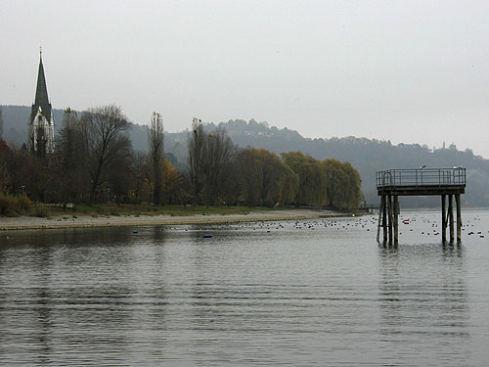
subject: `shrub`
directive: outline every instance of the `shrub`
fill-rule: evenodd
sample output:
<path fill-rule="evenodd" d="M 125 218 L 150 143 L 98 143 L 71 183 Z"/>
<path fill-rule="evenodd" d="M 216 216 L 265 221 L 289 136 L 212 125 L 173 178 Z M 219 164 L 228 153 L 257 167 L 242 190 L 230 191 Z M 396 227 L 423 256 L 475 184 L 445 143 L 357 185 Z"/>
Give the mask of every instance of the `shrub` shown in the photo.
<path fill-rule="evenodd" d="M 11 215 L 14 210 L 15 206 L 15 200 L 12 196 L 2 193 L 0 193 L 0 215 Z"/>
<path fill-rule="evenodd" d="M 44 218 L 48 217 L 50 214 L 49 208 L 45 205 L 41 204 L 36 204 L 34 208 L 34 216 Z"/>
<path fill-rule="evenodd" d="M 30 210 L 32 208 L 33 204 L 29 197 L 27 195 L 23 194 L 16 198 L 18 207 L 21 211 L 26 212 Z"/>
<path fill-rule="evenodd" d="M 7 194 L 0 192 L 0 215 L 7 216 L 13 216 L 17 215 L 24 214 L 29 211 L 32 207 L 32 202 L 25 194 L 17 196 Z"/>

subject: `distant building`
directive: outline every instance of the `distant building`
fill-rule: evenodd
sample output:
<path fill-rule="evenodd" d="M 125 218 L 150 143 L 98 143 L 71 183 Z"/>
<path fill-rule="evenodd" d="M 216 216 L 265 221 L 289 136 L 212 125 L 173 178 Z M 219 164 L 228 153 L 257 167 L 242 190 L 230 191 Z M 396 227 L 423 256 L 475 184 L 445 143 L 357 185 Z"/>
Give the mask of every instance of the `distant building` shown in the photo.
<path fill-rule="evenodd" d="M 28 132 L 29 130 L 29 148 L 32 153 L 40 157 L 46 156 L 46 154 L 54 152 L 54 122 L 51 104 L 49 101 L 41 53 L 40 55 L 38 74 L 36 90 L 34 104 L 32 105 Z"/>

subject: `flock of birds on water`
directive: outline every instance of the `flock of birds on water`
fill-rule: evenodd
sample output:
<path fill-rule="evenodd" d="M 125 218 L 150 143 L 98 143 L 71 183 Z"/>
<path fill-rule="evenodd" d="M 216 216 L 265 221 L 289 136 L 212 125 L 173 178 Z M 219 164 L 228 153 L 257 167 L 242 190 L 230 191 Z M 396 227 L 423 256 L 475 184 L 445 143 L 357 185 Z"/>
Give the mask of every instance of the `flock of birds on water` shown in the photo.
<path fill-rule="evenodd" d="M 309 220 L 311 219 L 288 221 L 260 221 L 252 223 L 236 223 L 214 226 L 202 234 L 202 238 L 207 239 L 213 238 L 213 230 L 240 230 L 255 231 L 261 233 L 273 234 L 274 232 L 287 230 L 302 231 L 329 230 L 342 232 L 359 231 L 371 232 L 376 233 L 378 224 L 377 217 L 370 215 L 365 216 L 346 218 L 330 218 Z M 401 216 L 399 223 L 399 237 L 409 231 L 424 237 L 432 237 L 441 236 L 441 226 L 440 221 L 421 215 L 412 214 L 414 216 Z M 465 218 L 462 227 L 463 235 L 484 238 L 489 234 L 489 230 L 483 231 L 478 228 L 482 219 L 477 215 Z M 184 231 L 190 231 L 187 227 Z M 421 226 L 416 224 L 421 222 Z M 447 227 L 447 237 L 449 230 Z M 373 238 L 376 234 L 372 234 Z"/>
<path fill-rule="evenodd" d="M 236 223 L 232 223 L 213 225 L 205 229 L 201 227 L 183 226 L 176 226 L 168 227 L 164 230 L 190 232 L 195 231 L 201 234 L 202 239 L 212 239 L 214 236 L 214 232 L 223 230 L 232 231 L 254 231 L 261 233 L 273 234 L 273 232 L 282 231 L 296 231 L 300 232 L 320 230 L 324 230 L 344 232 L 357 231 L 374 232 L 371 237 L 375 239 L 375 234 L 378 228 L 378 218 L 373 215 L 366 215 L 357 217 L 353 216 L 349 218 L 342 217 L 338 218 L 309 219 L 290 221 L 264 221 Z M 399 227 L 399 234 L 400 238 L 405 232 L 413 232 L 424 237 L 435 237 L 441 235 L 440 229 L 441 225 L 439 221 L 435 219 L 413 213 L 412 217 L 404 216 L 400 216 Z M 486 221 L 481 221 L 480 214 L 464 217 L 462 226 L 463 236 L 468 236 L 483 239 L 489 234 L 489 230 L 481 230 L 479 227 Z M 133 229 L 132 234 L 138 234 L 139 230 Z M 5 239 L 9 239 L 8 235 Z"/>

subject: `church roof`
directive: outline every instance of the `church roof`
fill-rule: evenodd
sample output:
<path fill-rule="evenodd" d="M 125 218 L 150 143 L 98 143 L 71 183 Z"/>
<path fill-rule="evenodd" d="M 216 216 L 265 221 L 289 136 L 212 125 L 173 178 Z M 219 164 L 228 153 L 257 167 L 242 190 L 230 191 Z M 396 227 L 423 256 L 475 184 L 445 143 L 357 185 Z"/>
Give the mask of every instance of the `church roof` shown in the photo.
<path fill-rule="evenodd" d="M 42 60 L 42 58 L 40 55 L 37 83 L 35 96 L 35 100 L 31 110 L 31 122 L 37 113 L 40 107 L 43 115 L 45 116 L 48 121 L 51 121 L 51 105 L 49 101 L 46 82 Z"/>

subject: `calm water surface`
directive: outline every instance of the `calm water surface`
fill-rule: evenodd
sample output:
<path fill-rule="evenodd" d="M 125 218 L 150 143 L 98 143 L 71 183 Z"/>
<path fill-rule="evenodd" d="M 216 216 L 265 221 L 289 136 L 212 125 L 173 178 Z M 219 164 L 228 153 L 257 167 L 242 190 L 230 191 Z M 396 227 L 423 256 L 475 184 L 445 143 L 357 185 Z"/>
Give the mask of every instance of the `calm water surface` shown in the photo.
<path fill-rule="evenodd" d="M 0 233 L 0 365 L 167 365 L 171 366 L 274 365 L 305 366 L 343 365 L 458 366 L 487 366 L 489 358 L 489 211 L 465 211 L 464 242 L 462 246 L 441 246 L 438 232 L 439 212 L 402 213 L 412 220 L 410 225 L 402 224 L 399 249 L 382 249 L 375 242 L 376 218 L 370 217 L 294 222 L 257 223 L 222 226 L 133 228 L 10 233 Z"/>

